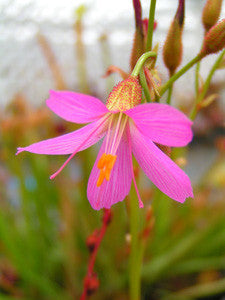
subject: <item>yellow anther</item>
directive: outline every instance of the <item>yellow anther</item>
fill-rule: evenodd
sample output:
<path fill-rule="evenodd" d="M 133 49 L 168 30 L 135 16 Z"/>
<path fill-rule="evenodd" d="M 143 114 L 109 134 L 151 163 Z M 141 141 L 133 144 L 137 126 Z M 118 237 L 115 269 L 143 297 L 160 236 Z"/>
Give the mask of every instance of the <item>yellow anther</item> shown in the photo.
<path fill-rule="evenodd" d="M 109 155 L 111 154 L 107 155 L 111 157 L 108 158 L 108 168 L 111 169 L 113 168 L 116 161 L 117 156 L 115 155 Z"/>
<path fill-rule="evenodd" d="M 108 182 L 110 178 L 111 171 L 113 168 L 116 161 L 117 156 L 115 155 L 103 153 L 101 157 L 98 162 L 97 166 L 100 170 L 100 173 L 97 182 L 97 187 L 101 186 L 105 178 Z"/>
<path fill-rule="evenodd" d="M 98 162 L 97 167 L 100 169 L 104 168 L 104 167 L 107 157 L 106 153 L 103 153 L 101 157 Z"/>
<path fill-rule="evenodd" d="M 104 178 L 105 178 L 105 174 L 103 170 L 100 170 L 100 172 L 97 182 L 97 187 L 100 187 L 103 182 Z"/>

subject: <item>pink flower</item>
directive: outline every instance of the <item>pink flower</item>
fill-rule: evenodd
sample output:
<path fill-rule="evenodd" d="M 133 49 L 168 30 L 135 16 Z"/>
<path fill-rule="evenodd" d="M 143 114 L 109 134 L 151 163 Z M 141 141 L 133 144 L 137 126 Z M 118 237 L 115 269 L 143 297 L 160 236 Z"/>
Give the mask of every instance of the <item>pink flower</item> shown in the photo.
<path fill-rule="evenodd" d="M 142 91 L 137 78 L 130 76 L 129 78 L 119 83 L 110 94 L 106 106 L 98 99 L 91 96 L 65 91 L 50 91 L 50 97 L 47 101 L 47 106 L 55 113 L 67 121 L 78 123 L 91 123 L 71 133 L 54 138 L 42 141 L 23 148 L 18 148 L 17 154 L 23 151 L 28 151 L 33 153 L 57 155 L 70 154 L 69 158 L 57 172 L 50 177 L 52 179 L 60 172 L 76 153 L 89 147 L 105 137 L 90 176 L 87 191 L 88 200 L 94 209 L 109 208 L 114 204 L 123 200 L 128 194 L 133 180 L 139 201 L 139 207 L 143 206 L 135 181 L 132 163 L 132 152 L 144 172 L 161 191 L 176 201 L 183 203 L 187 197 L 193 197 L 192 187 L 188 176 L 165 154 L 153 143 L 176 147 L 185 146 L 192 140 L 191 122 L 185 115 L 169 105 L 154 103 L 141 104 Z"/>

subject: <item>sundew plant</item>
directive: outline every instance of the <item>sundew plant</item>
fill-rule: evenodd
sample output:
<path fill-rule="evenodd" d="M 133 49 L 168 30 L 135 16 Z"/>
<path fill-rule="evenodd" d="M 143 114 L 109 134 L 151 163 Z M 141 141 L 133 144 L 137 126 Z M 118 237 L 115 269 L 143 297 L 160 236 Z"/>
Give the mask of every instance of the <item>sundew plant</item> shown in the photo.
<path fill-rule="evenodd" d="M 124 59 L 130 59 L 130 70 L 122 70 L 118 65 L 107 66 L 105 76 L 107 81 L 114 72 L 122 78 L 111 90 L 106 101 L 92 94 L 85 67 L 82 20 L 85 16 L 85 7 L 81 6 L 77 11 L 74 29 L 77 37 L 77 58 L 80 63 L 78 72 L 80 90 L 68 90 L 50 46 L 41 32 L 37 37 L 56 82 L 57 90 L 50 90 L 45 108 L 32 110 L 21 96 L 17 96 L 9 110 L 12 116 L 3 118 L 1 122 L 3 143 L 1 159 L 6 173 L 5 182 L 11 177 L 17 180 L 20 202 L 14 209 L 3 187 L 0 220 L 1 258 L 0 296 L 4 299 L 126 299 L 134 300 L 149 299 L 195 299 L 220 296 L 225 292 L 225 246 L 224 159 L 225 141 L 223 128 L 211 143 L 217 151 L 216 160 L 196 185 L 184 169 L 192 160 L 193 140 L 199 142 L 195 132 L 195 122 L 197 117 L 213 111 L 219 115 L 218 104 L 223 101 L 219 94 L 225 83 L 212 85 L 213 74 L 224 68 L 225 40 L 225 20 L 220 17 L 222 0 L 205 0 L 203 12 L 199 12 L 204 30 L 204 36 L 198 54 L 182 66 L 183 42 L 183 32 L 185 28 L 185 0 L 179 0 L 164 41 L 154 45 L 154 36 L 157 32 L 157 24 L 161 20 L 155 20 L 156 0 L 149 1 L 149 18 L 143 20 L 141 0 L 133 0 L 135 27 L 132 50 L 128 57 L 124 52 Z M 192 98 L 188 106 L 181 102 L 178 107 L 174 107 L 173 90 L 176 81 L 192 68 L 196 70 Z M 201 73 L 201 62 L 212 54 L 214 61 L 205 77 Z M 162 55 L 166 74 L 159 73 L 157 62 Z M 97 152 L 92 150 L 95 144 L 101 145 Z M 100 42 L 105 43 L 108 36 L 103 36 Z"/>

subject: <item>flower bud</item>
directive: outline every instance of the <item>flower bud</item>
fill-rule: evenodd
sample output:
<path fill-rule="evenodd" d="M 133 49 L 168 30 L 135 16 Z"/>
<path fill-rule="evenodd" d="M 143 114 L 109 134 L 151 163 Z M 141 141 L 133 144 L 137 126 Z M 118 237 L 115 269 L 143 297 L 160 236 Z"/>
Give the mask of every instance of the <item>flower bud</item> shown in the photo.
<path fill-rule="evenodd" d="M 210 29 L 205 36 L 205 37 L 203 41 L 203 45 L 200 53 L 203 57 L 209 54 L 215 53 L 221 50 L 225 47 L 225 19 L 223 19 L 223 20 L 219 22 Z"/>
<path fill-rule="evenodd" d="M 135 15 L 135 28 L 136 26 L 133 44 L 130 61 L 131 70 L 133 69 L 136 63 L 139 58 L 144 52 L 144 39 L 142 21 L 142 9 L 140 0 L 133 0 L 133 4 Z"/>
<path fill-rule="evenodd" d="M 133 4 L 135 15 L 135 32 L 134 37 L 132 50 L 131 54 L 130 63 L 131 70 L 133 70 L 138 60 L 144 52 L 148 51 L 146 48 L 147 41 L 148 23 L 148 18 L 142 19 L 142 9 L 140 0 L 133 0 Z M 157 25 L 157 21 L 154 21 L 154 25 L 153 30 L 155 30 Z"/>
<path fill-rule="evenodd" d="M 216 24 L 220 15 L 222 3 L 222 0 L 208 0 L 205 5 L 203 11 L 202 18 L 202 22 L 204 27 L 206 31 L 207 32 L 210 28 Z"/>
<path fill-rule="evenodd" d="M 182 57 L 182 37 L 184 18 L 184 0 L 179 0 L 179 3 L 177 11 L 175 16 L 170 26 L 165 43 L 163 49 L 163 60 L 171 75 L 175 72 L 176 68 L 180 65 Z"/>

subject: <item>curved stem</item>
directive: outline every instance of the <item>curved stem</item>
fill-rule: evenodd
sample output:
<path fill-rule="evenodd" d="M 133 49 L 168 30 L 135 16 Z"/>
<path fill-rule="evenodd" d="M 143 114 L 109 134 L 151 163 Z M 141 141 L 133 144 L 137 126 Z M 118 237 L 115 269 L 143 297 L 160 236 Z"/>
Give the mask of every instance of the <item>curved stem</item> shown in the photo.
<path fill-rule="evenodd" d="M 148 26 L 147 39 L 146 50 L 148 51 L 152 49 L 152 42 L 154 26 L 155 6 L 156 8 L 156 0 L 151 0 L 151 3 L 149 13 L 149 21 Z"/>
<path fill-rule="evenodd" d="M 204 98 L 208 90 L 212 77 L 220 64 L 222 60 L 224 55 L 225 55 L 225 51 L 224 49 L 218 57 L 210 71 L 208 76 L 203 86 L 203 90 L 202 91 L 197 98 L 196 101 L 195 105 L 190 115 L 190 118 L 193 120 L 196 116 L 198 109 L 198 105 Z"/>
<path fill-rule="evenodd" d="M 152 51 L 150 51 L 145 53 L 139 58 L 139 59 L 136 64 L 131 74 L 131 76 L 138 76 L 138 73 L 139 75 L 141 69 L 146 61 L 149 57 L 156 57 L 157 55 L 158 54 Z"/>
<path fill-rule="evenodd" d="M 170 78 L 170 79 L 161 87 L 160 92 L 161 97 L 173 83 L 187 71 L 196 63 L 202 59 L 204 57 L 200 54 L 199 54 L 187 64 L 181 69 L 171 77 Z"/>
<path fill-rule="evenodd" d="M 150 93 L 146 80 L 145 76 L 144 71 L 142 68 L 139 75 L 140 79 L 140 83 L 143 89 L 145 96 L 147 102 L 151 102 L 151 97 Z"/>

